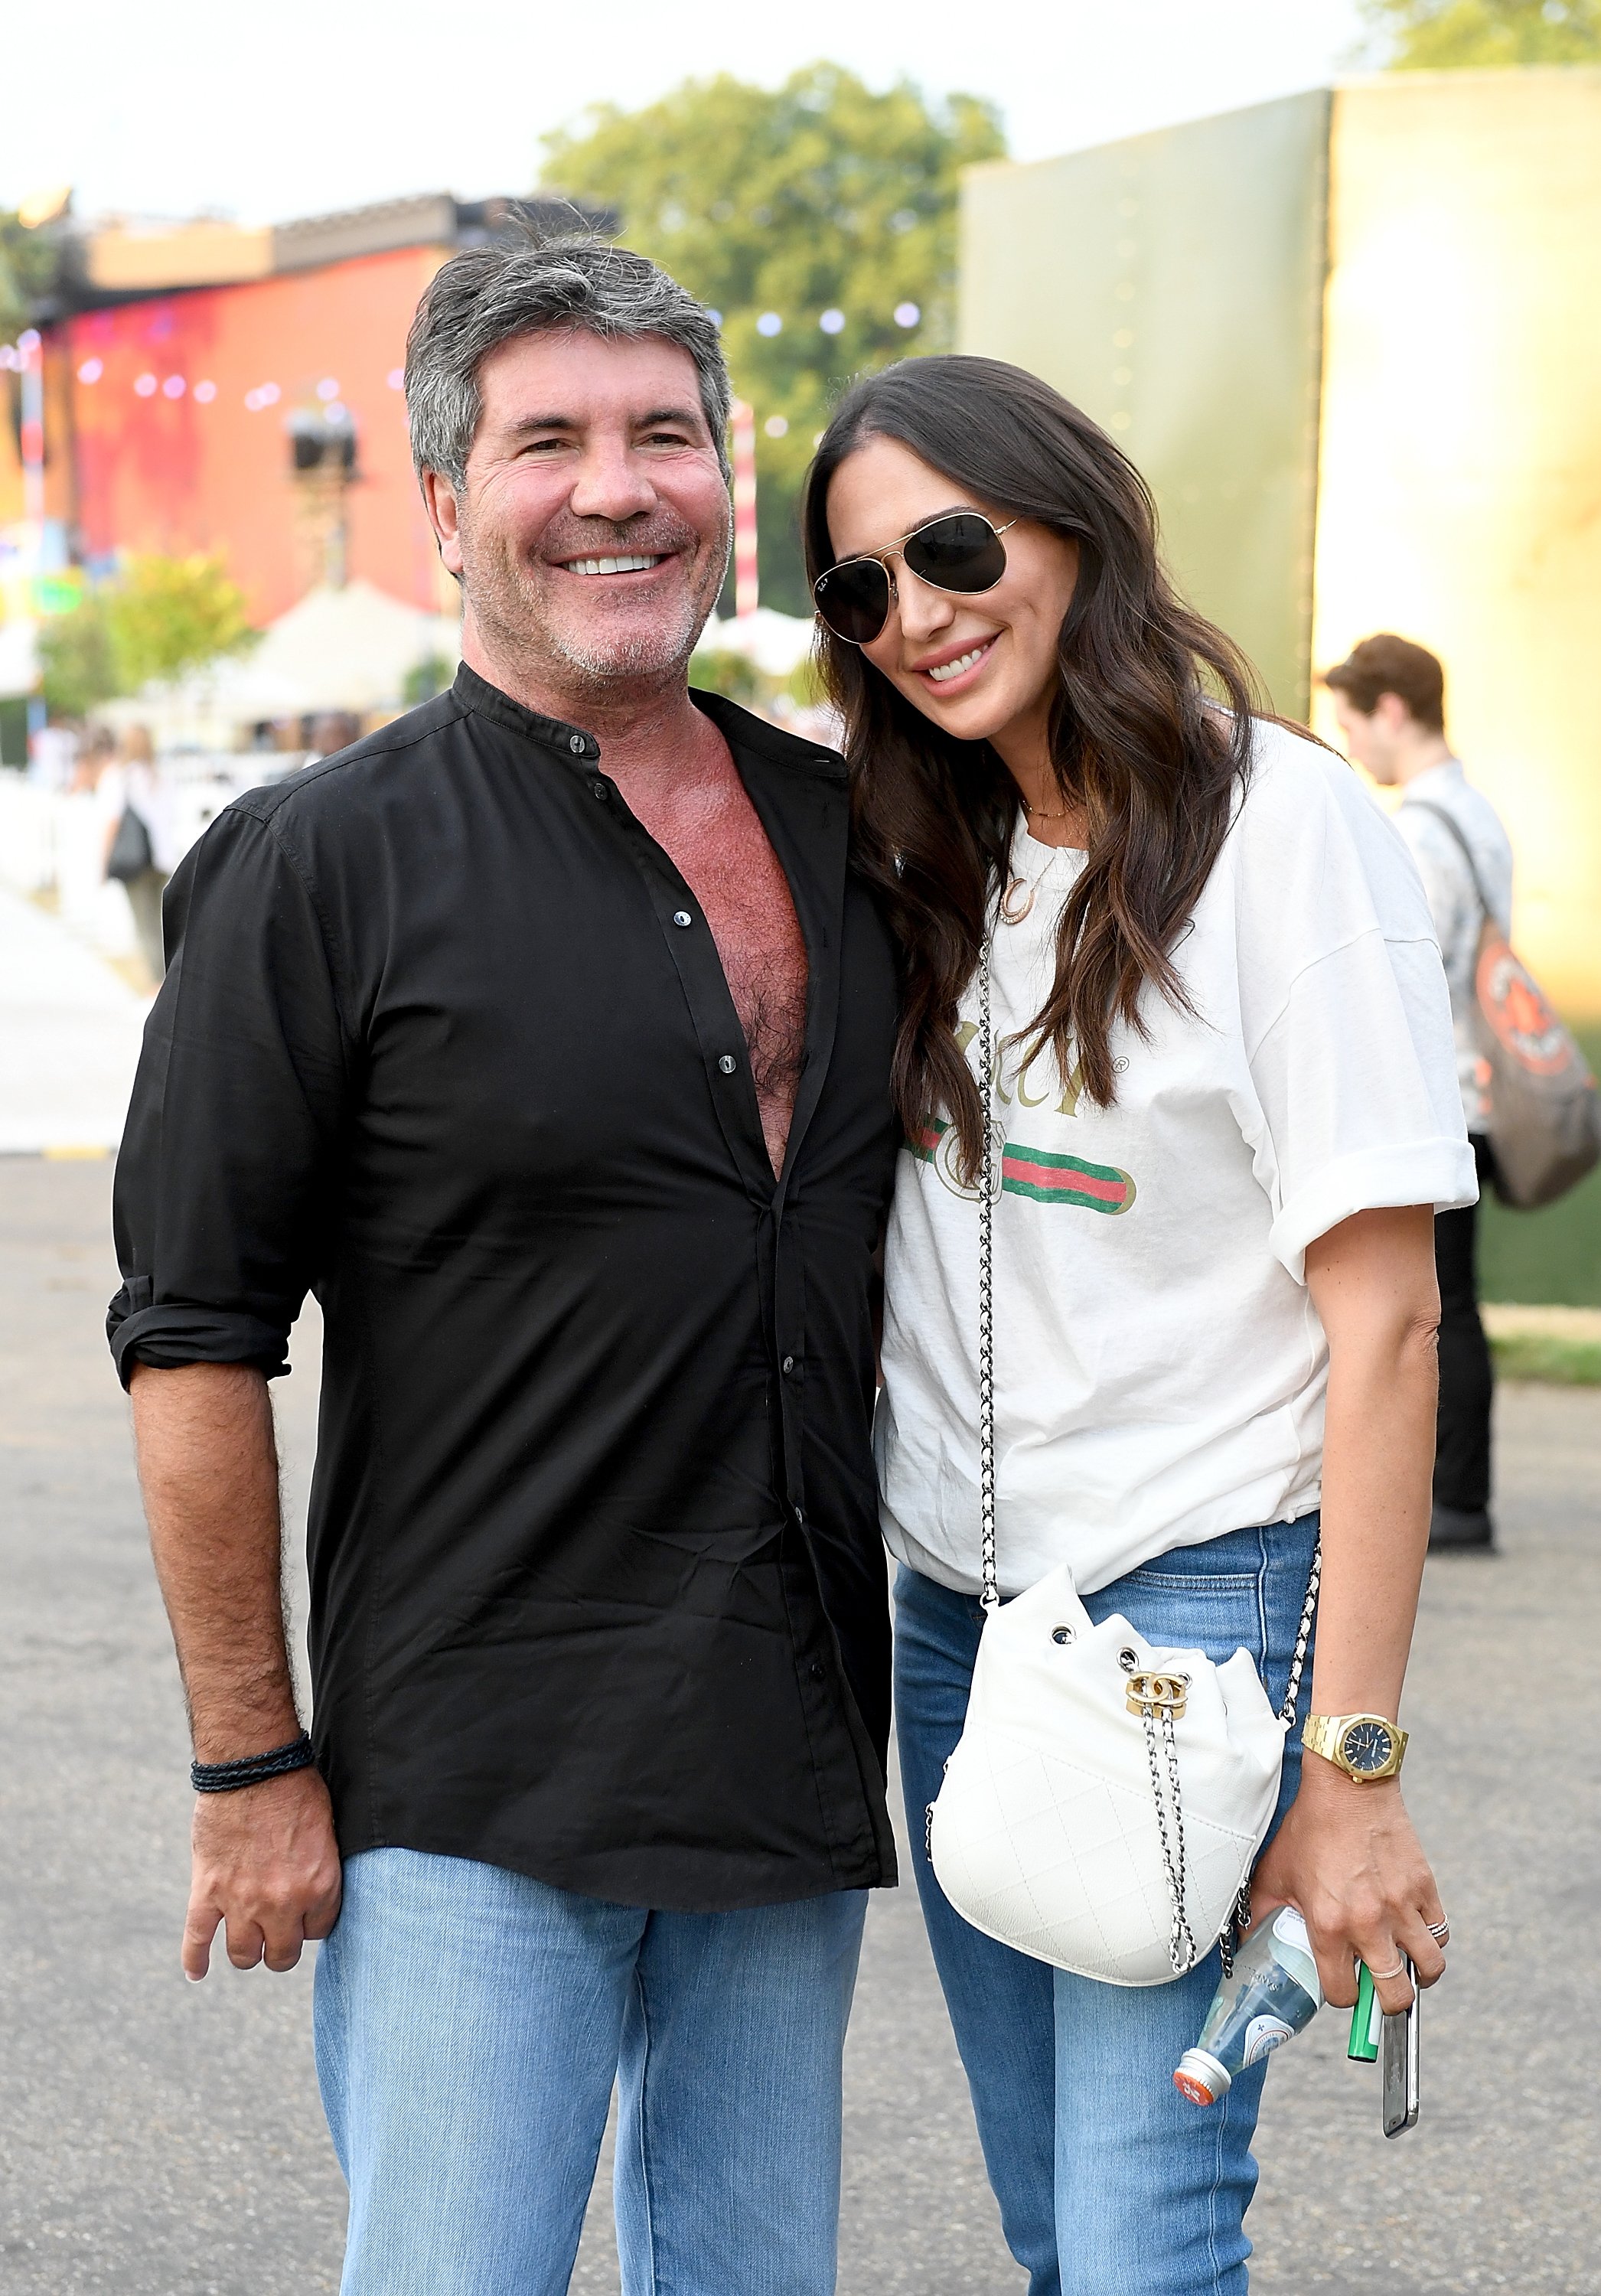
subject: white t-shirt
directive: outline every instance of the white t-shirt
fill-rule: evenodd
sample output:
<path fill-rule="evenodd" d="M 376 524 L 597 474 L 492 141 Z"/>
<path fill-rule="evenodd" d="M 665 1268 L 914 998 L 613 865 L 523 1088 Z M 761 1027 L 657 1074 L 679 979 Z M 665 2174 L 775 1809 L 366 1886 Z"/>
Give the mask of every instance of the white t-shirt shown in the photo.
<path fill-rule="evenodd" d="M 1417 1204 L 1452 1208 L 1474 1201 L 1441 961 L 1418 876 L 1403 843 L 1340 758 L 1278 727 L 1261 724 L 1248 789 L 1174 960 L 1195 1007 L 1189 1016 L 1148 988 L 1141 1004 L 1150 1041 L 1116 1025 L 1117 1103 L 1099 1110 L 1061 1078 L 1047 1050 L 1021 1076 L 1022 1033 L 1042 1005 L 1054 973 L 1055 923 L 1084 856 L 1017 835 L 1012 867 L 1036 892 L 1027 917 L 995 929 L 990 995 L 1000 1072 L 995 1103 L 1006 1142 L 993 1226 L 998 1578 L 1012 1594 L 1065 1560 L 1086 1592 L 1172 1548 L 1308 1512 L 1319 1499 L 1327 1343 L 1302 1277 L 1306 1245 L 1360 1209 Z M 961 1188 L 939 1126 L 901 1154 L 888 1243 L 883 1392 L 875 1430 L 885 1538 L 896 1556 L 943 1585 L 979 1589 L 976 1191 Z M 976 1068 L 976 985 L 961 1001 L 963 1037 Z"/>

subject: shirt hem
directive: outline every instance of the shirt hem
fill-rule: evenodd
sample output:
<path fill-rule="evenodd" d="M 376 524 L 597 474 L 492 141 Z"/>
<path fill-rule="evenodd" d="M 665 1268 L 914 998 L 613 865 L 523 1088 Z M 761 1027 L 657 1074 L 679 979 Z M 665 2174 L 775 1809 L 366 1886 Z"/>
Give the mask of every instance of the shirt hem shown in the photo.
<path fill-rule="evenodd" d="M 568 1857 L 544 1854 L 496 1839 L 461 1835 L 450 1830 L 410 1824 L 400 1827 L 340 1828 L 339 1847 L 344 1860 L 377 1849 L 398 1849 L 482 1864 L 522 1875 L 572 1895 L 653 1911 L 689 1914 L 737 1912 L 773 1905 L 800 1902 L 851 1890 L 896 1886 L 894 1872 L 885 1875 L 880 1857 L 865 1858 L 856 1869 L 848 1860 L 835 1859 L 831 1868 L 797 1866 L 725 1888 L 694 1883 L 684 1869 L 694 1853 L 653 1853 L 647 1849 L 602 1852 Z M 651 1879 L 648 1867 L 661 1857 L 661 1882 Z"/>

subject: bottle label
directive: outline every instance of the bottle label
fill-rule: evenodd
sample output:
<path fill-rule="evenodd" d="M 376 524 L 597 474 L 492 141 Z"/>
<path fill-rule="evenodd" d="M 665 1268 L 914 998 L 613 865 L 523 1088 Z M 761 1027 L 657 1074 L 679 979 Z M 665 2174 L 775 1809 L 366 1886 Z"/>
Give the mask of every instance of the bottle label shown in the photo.
<path fill-rule="evenodd" d="M 1323 1997 L 1317 1965 L 1303 1918 L 1295 1907 L 1286 1906 L 1278 1909 L 1273 1917 L 1268 1943 L 1273 1958 L 1298 1981 L 1310 1997 L 1315 2008 L 1321 2005 Z"/>
<path fill-rule="evenodd" d="M 1252 2018 L 1248 2024 L 1244 2039 L 1244 2063 L 1248 2066 L 1260 2061 L 1273 2050 L 1293 2037 L 1293 2029 L 1277 2017 L 1263 2014 Z"/>

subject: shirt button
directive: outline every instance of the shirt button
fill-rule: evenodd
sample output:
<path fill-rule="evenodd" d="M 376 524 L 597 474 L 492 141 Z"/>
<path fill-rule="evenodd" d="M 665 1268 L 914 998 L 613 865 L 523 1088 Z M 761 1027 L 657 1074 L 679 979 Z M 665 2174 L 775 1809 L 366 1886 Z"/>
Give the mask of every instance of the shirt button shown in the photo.
<path fill-rule="evenodd" d="M 785 1375 L 792 1374 L 795 1368 L 795 1358 L 792 1356 L 786 1356 L 783 1358 L 782 1370 Z"/>
<path fill-rule="evenodd" d="M 726 1054 L 718 1057 L 717 1065 L 720 1072 L 726 1076 L 731 1076 L 735 1072 L 737 1062 L 734 1055 Z"/>
<path fill-rule="evenodd" d="M 691 913 L 682 908 L 673 913 L 672 921 L 677 927 L 688 928 L 694 922 Z"/>
<path fill-rule="evenodd" d="M 597 800 L 605 800 L 610 795 L 605 783 L 600 780 L 595 780 L 590 785 L 592 793 Z"/>
<path fill-rule="evenodd" d="M 826 1668 L 820 1660 L 814 1660 L 810 1665 L 809 1671 L 812 1679 L 820 1683 L 826 1679 Z"/>
<path fill-rule="evenodd" d="M 581 755 L 587 752 L 587 744 L 584 736 L 575 733 L 570 738 L 570 749 L 575 754 Z"/>

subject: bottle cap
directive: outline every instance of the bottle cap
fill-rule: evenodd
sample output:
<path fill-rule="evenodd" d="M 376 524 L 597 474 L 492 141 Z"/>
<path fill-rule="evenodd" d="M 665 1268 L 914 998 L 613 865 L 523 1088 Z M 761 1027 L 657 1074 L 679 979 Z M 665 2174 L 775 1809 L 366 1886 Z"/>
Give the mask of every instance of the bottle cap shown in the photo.
<path fill-rule="evenodd" d="M 1231 2087 L 1232 2078 L 1226 2067 L 1215 2057 L 1196 2047 L 1186 2051 L 1173 2075 L 1174 2087 L 1190 2102 L 1200 2106 L 1208 2106 L 1217 2102 Z"/>

